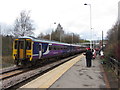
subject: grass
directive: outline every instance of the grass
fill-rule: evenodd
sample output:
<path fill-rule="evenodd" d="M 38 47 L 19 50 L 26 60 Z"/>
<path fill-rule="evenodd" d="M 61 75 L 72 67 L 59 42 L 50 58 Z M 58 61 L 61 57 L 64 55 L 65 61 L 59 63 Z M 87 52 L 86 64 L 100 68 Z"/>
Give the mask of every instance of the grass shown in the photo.
<path fill-rule="evenodd" d="M 9 67 L 14 65 L 14 61 L 12 57 L 13 56 L 2 56 L 2 62 L 1 60 L 0 65 L 1 67 L 0 68 L 3 68 Z"/>
<path fill-rule="evenodd" d="M 101 61 L 101 63 L 104 69 L 107 74 L 108 81 L 109 81 L 111 89 L 112 88 L 118 88 L 119 87 L 118 84 L 118 77 L 117 76 L 110 66 L 110 65 L 109 61 L 105 58 L 102 58 Z"/>
<path fill-rule="evenodd" d="M 104 69 L 107 74 L 108 81 L 109 81 L 111 89 L 112 88 L 118 88 L 119 87 L 118 82 L 119 84 L 118 78 L 115 74 L 113 70 L 108 66 L 107 65 L 103 65 Z"/>

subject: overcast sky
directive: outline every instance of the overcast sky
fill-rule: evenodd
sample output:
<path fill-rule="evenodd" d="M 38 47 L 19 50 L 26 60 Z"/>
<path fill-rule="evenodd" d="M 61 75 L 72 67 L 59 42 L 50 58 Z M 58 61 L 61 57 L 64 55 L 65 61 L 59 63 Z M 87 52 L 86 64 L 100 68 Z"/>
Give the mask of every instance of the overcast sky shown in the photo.
<path fill-rule="evenodd" d="M 55 28 L 59 22 L 63 28 L 66 32 L 71 32 L 79 34 L 82 38 L 87 39 L 91 39 L 90 34 L 90 7 L 85 5 L 84 4 L 84 3 L 91 4 L 92 14 L 92 26 L 93 30 L 92 32 L 94 33 L 92 37 L 95 39 L 101 39 L 101 34 L 103 29 L 104 33 L 104 37 L 106 36 L 106 32 L 114 25 L 117 20 L 118 14 L 118 1 L 120 0 L 0 0 L 0 22 L 3 23 L 10 25 L 13 25 L 15 20 L 19 15 L 22 10 L 26 10 L 26 11 L 30 10 L 31 12 L 30 14 L 32 21 L 33 19 L 36 26 L 36 29 L 35 34 L 37 35 L 41 32 L 46 33 L 50 33 L 52 29 L 56 29 Z M 53 23 L 56 22 L 56 24 Z"/>

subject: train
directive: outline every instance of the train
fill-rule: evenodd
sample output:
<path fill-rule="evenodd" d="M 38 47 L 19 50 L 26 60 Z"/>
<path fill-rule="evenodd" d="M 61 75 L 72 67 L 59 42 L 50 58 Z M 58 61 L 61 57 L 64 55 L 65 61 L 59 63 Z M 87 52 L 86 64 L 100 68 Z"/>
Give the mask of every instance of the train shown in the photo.
<path fill-rule="evenodd" d="M 37 61 L 41 62 L 47 60 L 52 59 L 50 58 L 54 58 L 58 59 L 56 58 L 66 57 L 72 55 L 73 55 L 86 51 L 86 47 L 80 46 L 81 45 L 76 45 L 64 43 L 53 41 L 45 40 L 41 40 L 36 38 L 30 37 L 24 37 L 26 36 L 14 39 L 13 44 L 13 57 L 15 65 L 19 66 L 21 65 L 26 66 L 29 62 L 32 65 L 37 63 Z"/>

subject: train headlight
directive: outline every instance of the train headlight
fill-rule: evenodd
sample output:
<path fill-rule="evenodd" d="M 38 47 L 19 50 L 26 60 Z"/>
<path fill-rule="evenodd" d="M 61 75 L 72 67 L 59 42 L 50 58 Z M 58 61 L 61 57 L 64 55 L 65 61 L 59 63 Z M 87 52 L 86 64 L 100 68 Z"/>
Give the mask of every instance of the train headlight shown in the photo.
<path fill-rule="evenodd" d="M 32 57 L 30 56 L 32 55 L 27 55 L 28 58 Z"/>

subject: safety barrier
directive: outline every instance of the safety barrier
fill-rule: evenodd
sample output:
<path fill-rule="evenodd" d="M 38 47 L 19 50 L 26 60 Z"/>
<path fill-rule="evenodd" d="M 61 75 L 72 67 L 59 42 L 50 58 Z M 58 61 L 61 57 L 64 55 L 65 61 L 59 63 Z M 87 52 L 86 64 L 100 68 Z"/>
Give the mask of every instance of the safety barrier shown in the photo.
<path fill-rule="evenodd" d="M 117 60 L 111 57 L 110 56 L 109 61 L 108 63 L 111 68 L 119 78 L 120 76 L 120 62 Z"/>

